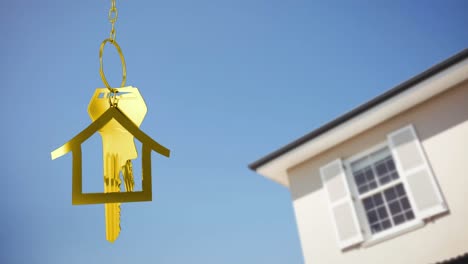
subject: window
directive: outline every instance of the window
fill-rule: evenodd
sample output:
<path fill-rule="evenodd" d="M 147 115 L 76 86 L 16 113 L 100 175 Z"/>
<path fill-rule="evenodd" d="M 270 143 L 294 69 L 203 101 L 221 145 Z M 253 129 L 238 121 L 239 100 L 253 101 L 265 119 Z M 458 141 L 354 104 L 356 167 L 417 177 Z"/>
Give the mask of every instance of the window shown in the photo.
<path fill-rule="evenodd" d="M 401 178 L 398 173 L 391 153 L 388 147 L 384 146 L 373 152 L 364 156 L 349 162 L 349 167 L 355 186 L 357 196 L 366 217 L 367 223 L 371 234 L 375 234 L 414 219 L 415 216 L 411 207 L 409 199 Z"/>
<path fill-rule="evenodd" d="M 369 150 L 365 150 L 349 158 L 343 162 L 339 157 L 321 167 L 320 172 L 324 188 L 327 195 L 332 219 L 335 227 L 335 233 L 339 247 L 343 249 L 362 244 L 368 245 L 408 231 L 408 230 L 422 225 L 425 219 L 449 211 L 424 152 L 423 147 L 417 136 L 415 129 L 411 124 L 396 131 L 389 133 L 385 142 Z"/>

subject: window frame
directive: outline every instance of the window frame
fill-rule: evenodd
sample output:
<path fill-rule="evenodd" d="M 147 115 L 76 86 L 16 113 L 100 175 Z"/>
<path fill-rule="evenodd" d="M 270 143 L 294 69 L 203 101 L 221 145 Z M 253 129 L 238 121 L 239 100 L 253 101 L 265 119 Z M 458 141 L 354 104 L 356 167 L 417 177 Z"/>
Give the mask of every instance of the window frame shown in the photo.
<path fill-rule="evenodd" d="M 408 191 L 408 187 L 404 175 L 400 170 L 394 155 L 392 148 L 387 141 L 383 141 L 378 143 L 343 160 L 344 169 L 349 186 L 350 191 L 352 196 L 361 229 L 363 234 L 364 240 L 360 246 L 367 247 L 392 238 L 424 226 L 424 220 L 417 215 L 414 210 L 415 206 L 413 200 L 412 194 Z M 392 225 L 389 229 L 373 234 L 372 234 L 369 223 L 367 219 L 366 212 L 363 206 L 362 200 L 377 193 L 383 193 L 384 190 L 395 186 L 401 183 L 404 186 L 406 194 L 414 215 L 414 219 L 405 222 L 395 226 L 390 213 L 389 216 Z M 378 183 L 378 187 L 363 194 L 359 194 L 356 183 L 351 170 L 351 163 L 363 158 L 386 147 L 389 149 L 390 154 L 395 164 L 395 168 L 398 173 L 399 178 L 383 185 L 376 179 Z M 386 201 L 385 203 L 386 208 L 388 208 Z"/>

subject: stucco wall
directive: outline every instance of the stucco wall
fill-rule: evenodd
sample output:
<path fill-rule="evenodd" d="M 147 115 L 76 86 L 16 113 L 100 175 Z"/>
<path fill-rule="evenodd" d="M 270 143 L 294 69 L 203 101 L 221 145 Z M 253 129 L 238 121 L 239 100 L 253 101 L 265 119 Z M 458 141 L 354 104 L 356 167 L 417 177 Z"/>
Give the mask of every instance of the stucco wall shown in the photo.
<path fill-rule="evenodd" d="M 305 263 L 432 263 L 457 256 L 468 251 L 468 81 L 457 86 L 337 146 L 287 171 Z M 337 245 L 332 220 L 328 210 L 328 201 L 320 179 L 319 167 L 339 157 L 345 159 L 386 140 L 387 134 L 410 123 L 414 125 L 449 208 L 449 213 L 436 218 L 429 222 L 423 227 L 369 247 L 359 247 L 342 252 Z"/>

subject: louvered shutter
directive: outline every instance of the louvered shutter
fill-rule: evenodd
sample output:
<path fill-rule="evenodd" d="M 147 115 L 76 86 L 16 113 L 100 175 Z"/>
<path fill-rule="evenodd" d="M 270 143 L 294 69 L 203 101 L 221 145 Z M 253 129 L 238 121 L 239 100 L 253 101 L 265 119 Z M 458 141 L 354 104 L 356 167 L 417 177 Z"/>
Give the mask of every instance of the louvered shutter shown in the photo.
<path fill-rule="evenodd" d="M 435 178 L 429 165 L 420 142 L 413 126 L 409 125 L 388 135 L 388 139 L 399 173 L 402 174 L 402 179 L 406 182 L 407 190 L 411 197 L 416 215 L 424 219 L 447 211 L 448 209 L 437 184 Z"/>
<path fill-rule="evenodd" d="M 335 227 L 336 235 L 339 247 L 343 249 L 361 242 L 363 241 L 363 237 L 357 216 L 353 200 L 343 166 L 340 158 L 320 168 L 322 181 L 327 193 L 332 216 Z"/>

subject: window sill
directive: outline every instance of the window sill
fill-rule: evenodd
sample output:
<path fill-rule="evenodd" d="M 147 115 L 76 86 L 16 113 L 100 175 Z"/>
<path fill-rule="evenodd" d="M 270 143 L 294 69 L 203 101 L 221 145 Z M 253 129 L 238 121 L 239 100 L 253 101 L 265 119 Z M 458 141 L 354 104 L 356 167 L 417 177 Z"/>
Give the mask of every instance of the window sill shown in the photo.
<path fill-rule="evenodd" d="M 424 226 L 424 221 L 422 221 L 417 219 L 410 222 L 402 224 L 402 225 L 372 236 L 362 243 L 361 246 L 365 248 L 393 238 L 402 234 L 415 230 Z"/>

